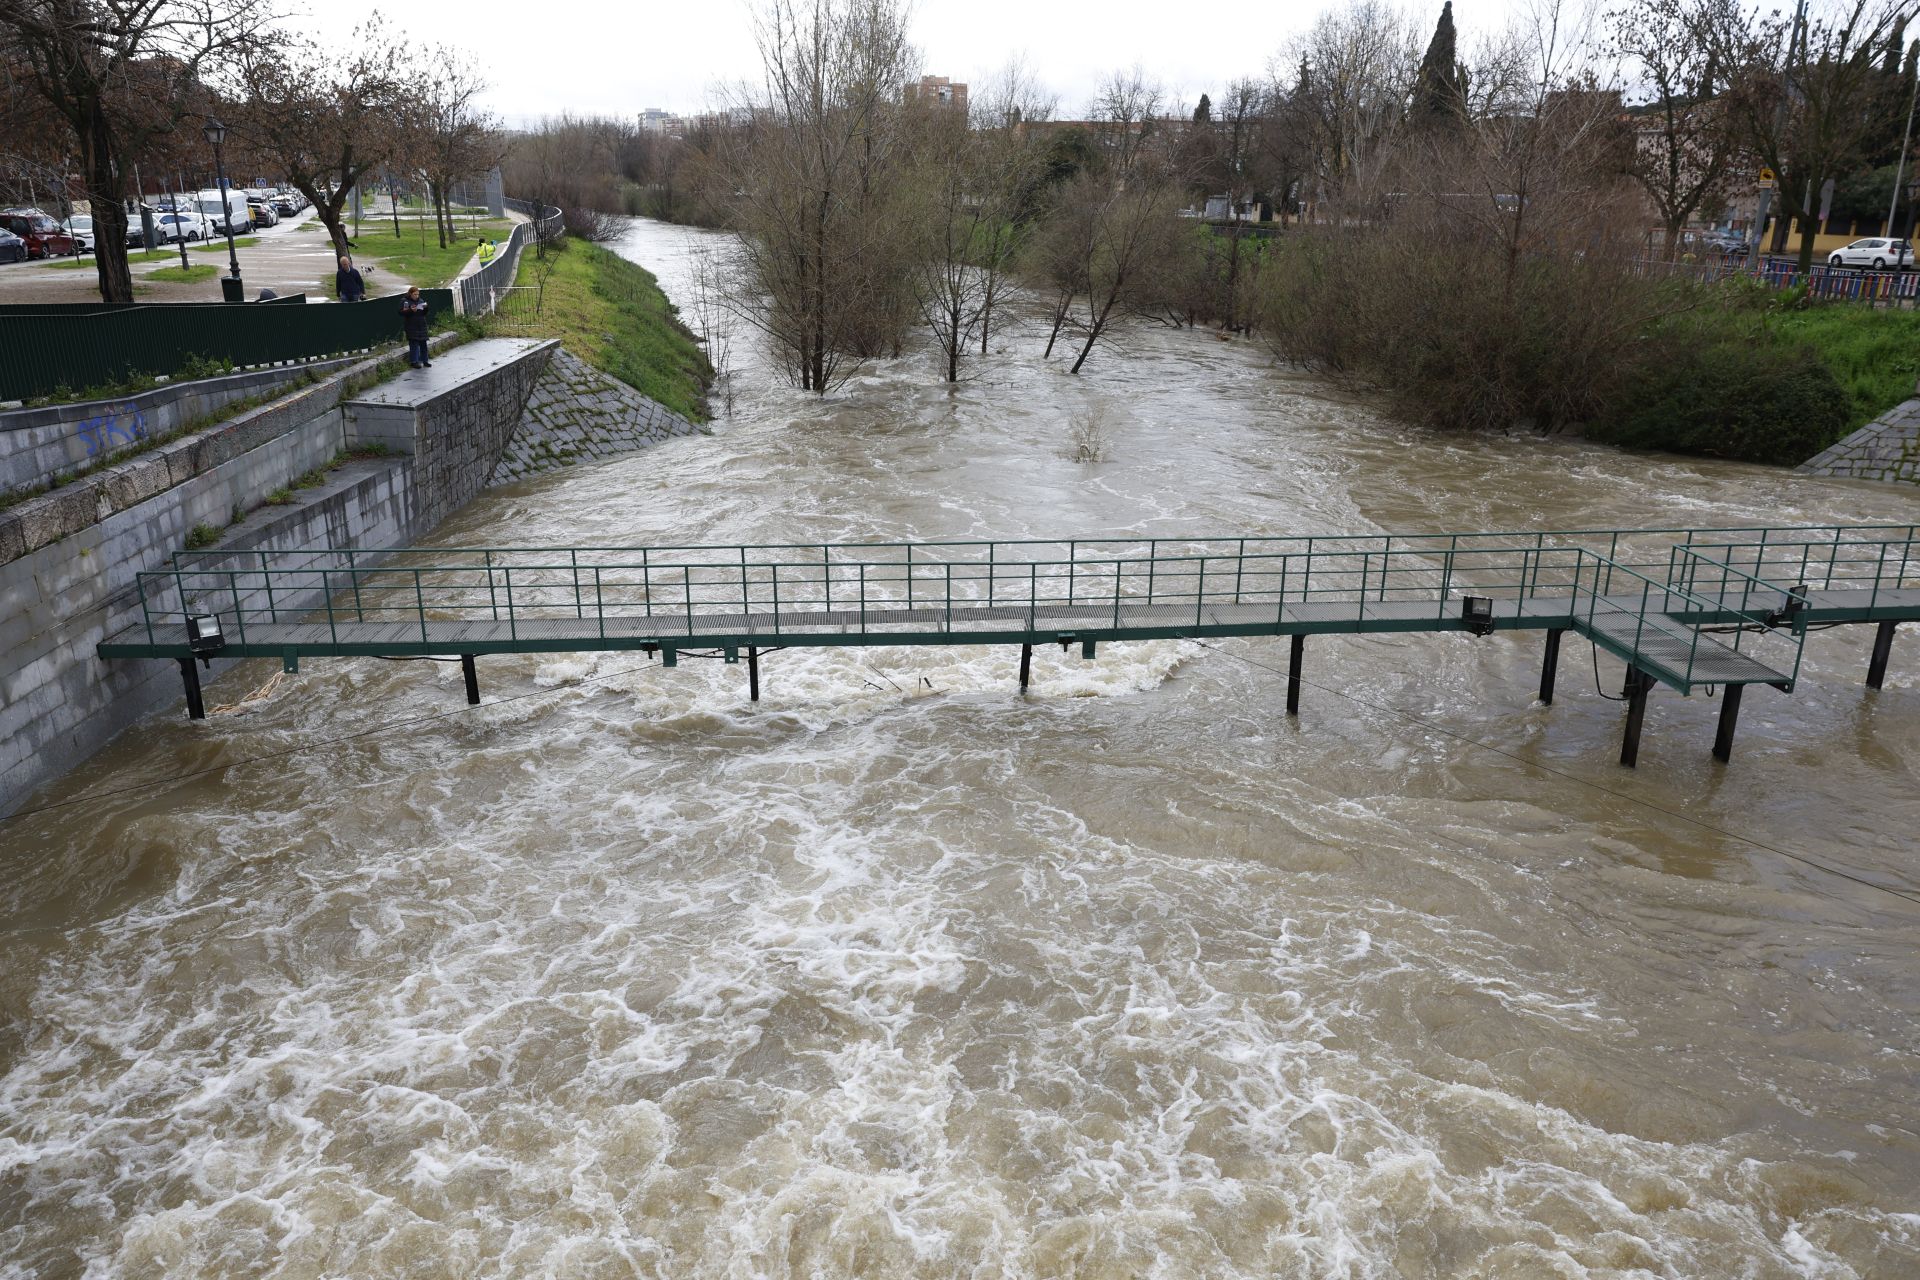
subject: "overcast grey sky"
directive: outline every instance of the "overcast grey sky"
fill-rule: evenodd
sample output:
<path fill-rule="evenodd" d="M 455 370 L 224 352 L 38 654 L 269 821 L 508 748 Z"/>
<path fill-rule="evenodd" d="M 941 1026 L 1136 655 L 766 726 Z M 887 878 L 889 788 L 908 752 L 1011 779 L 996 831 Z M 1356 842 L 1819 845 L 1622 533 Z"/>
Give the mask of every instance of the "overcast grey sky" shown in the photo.
<path fill-rule="evenodd" d="M 384 12 L 422 42 L 454 41 L 479 55 L 492 85 L 490 105 L 512 125 L 559 110 L 629 114 L 651 105 L 686 113 L 706 106 L 712 85 L 757 74 L 748 0 L 599 0 L 529 5 L 521 0 L 416 0 Z M 1314 0 L 1223 6 L 1140 0 L 917 0 L 911 30 L 927 71 L 970 82 L 1021 52 L 1040 81 L 1059 97 L 1062 115 L 1079 116 L 1102 76 L 1137 63 L 1188 101 L 1234 77 L 1255 73 L 1323 6 Z M 342 41 L 374 8 L 363 0 L 322 0 L 300 25 L 329 43 Z M 1454 14 L 1465 46 L 1481 24 L 1503 25 L 1511 0 L 1458 0 Z M 1426 26 L 1437 19 L 1441 0 L 1409 5 Z"/>

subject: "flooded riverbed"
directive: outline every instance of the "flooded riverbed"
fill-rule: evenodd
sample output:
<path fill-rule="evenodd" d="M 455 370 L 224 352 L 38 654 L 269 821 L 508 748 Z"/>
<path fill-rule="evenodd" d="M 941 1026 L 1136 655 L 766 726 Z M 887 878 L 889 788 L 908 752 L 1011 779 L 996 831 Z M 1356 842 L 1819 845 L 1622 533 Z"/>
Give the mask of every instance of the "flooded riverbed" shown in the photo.
<path fill-rule="evenodd" d="M 197 725 L 157 718 L 30 804 L 103 797 L 0 824 L 0 1277 L 1894 1277 L 1920 1272 L 1919 907 L 1785 854 L 1898 887 L 1919 884 L 1920 639 L 1903 634 L 1879 694 L 1863 690 L 1864 627 L 1811 637 L 1793 696 L 1749 697 L 1731 767 L 1708 755 L 1717 703 L 1653 695 L 1639 770 L 1615 765 L 1621 710 L 1584 644 L 1568 643 L 1552 708 L 1535 705 L 1539 637 L 1315 638 L 1297 722 L 1284 716 L 1285 645 L 1179 640 L 1037 654 L 1033 694 L 1016 693 L 1017 651 L 790 651 L 763 660 L 765 701 L 750 704 L 742 668 L 634 655 L 487 659 L 465 710 L 458 666 L 321 662 Z M 1567 442 L 1413 435 L 1252 346 L 1153 328 L 1132 329 L 1077 379 L 1017 325 L 948 390 L 909 355 L 818 402 L 772 384 L 739 338 L 734 411 L 707 437 L 492 492 L 451 520 L 443 546 L 1268 533 L 1915 520 L 1913 492 Z M 690 297 L 690 247 L 706 237 L 639 223 L 623 250 Z M 1069 461 L 1068 419 L 1102 422 L 1103 461 Z M 262 663 L 210 687 L 234 704 L 272 674 Z"/>

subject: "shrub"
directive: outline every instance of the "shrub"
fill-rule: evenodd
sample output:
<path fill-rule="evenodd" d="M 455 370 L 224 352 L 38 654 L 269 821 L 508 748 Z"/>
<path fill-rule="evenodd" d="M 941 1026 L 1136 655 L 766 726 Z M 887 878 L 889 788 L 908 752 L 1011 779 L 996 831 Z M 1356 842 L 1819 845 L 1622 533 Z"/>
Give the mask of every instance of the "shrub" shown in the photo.
<path fill-rule="evenodd" d="M 1800 343 L 1725 335 L 1703 339 L 1696 328 L 1673 326 L 1658 339 L 1659 358 L 1646 361 L 1622 387 L 1610 410 L 1588 428 L 1592 438 L 1628 447 L 1674 451 L 1784 465 L 1800 464 L 1844 435 L 1850 429 L 1850 401 L 1841 383 L 1816 350 Z"/>

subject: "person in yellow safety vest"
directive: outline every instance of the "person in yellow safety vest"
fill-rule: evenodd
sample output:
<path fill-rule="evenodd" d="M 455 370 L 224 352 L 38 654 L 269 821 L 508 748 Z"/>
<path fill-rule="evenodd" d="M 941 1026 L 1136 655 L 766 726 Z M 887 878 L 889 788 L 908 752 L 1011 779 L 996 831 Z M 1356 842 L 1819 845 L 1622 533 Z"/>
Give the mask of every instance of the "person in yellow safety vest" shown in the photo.
<path fill-rule="evenodd" d="M 479 243 L 478 254 L 479 261 L 483 266 L 491 262 L 497 253 L 497 245 L 495 241 L 485 239 L 481 239 Z"/>

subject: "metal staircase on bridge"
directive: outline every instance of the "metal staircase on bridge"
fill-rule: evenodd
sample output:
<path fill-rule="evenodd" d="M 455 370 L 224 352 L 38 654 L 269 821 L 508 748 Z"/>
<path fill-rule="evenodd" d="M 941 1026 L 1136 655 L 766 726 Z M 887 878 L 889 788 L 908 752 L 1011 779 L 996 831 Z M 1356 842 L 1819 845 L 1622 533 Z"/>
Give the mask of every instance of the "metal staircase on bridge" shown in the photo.
<path fill-rule="evenodd" d="M 1090 659 L 1101 641 L 1267 635 L 1292 636 L 1288 712 L 1297 713 L 1305 637 L 1330 633 L 1543 630 L 1548 634 L 1540 697 L 1550 703 L 1561 636 L 1570 629 L 1627 663 L 1628 726 L 1621 759 L 1634 763 L 1647 692 L 1656 684 L 1723 691 L 1716 756 L 1727 759 L 1742 692 L 1751 683 L 1792 690 L 1809 625 L 1879 623 L 1869 685 L 1880 685 L 1896 623 L 1920 616 L 1920 531 L 1915 526 L 1826 526 L 1811 528 L 1628 530 L 1265 538 L 834 544 L 636 548 L 181 551 L 170 570 L 139 575 L 142 621 L 98 646 L 102 658 L 171 657 L 182 663 L 191 714 L 200 714 L 194 656 L 275 657 L 294 670 L 302 657 L 460 654 L 471 700 L 478 700 L 474 658 L 484 654 L 644 649 L 672 666 L 681 652 L 708 648 L 747 663 L 756 700 L 760 651 L 781 646 L 1020 644 L 1025 689 L 1033 644 L 1079 642 Z"/>

